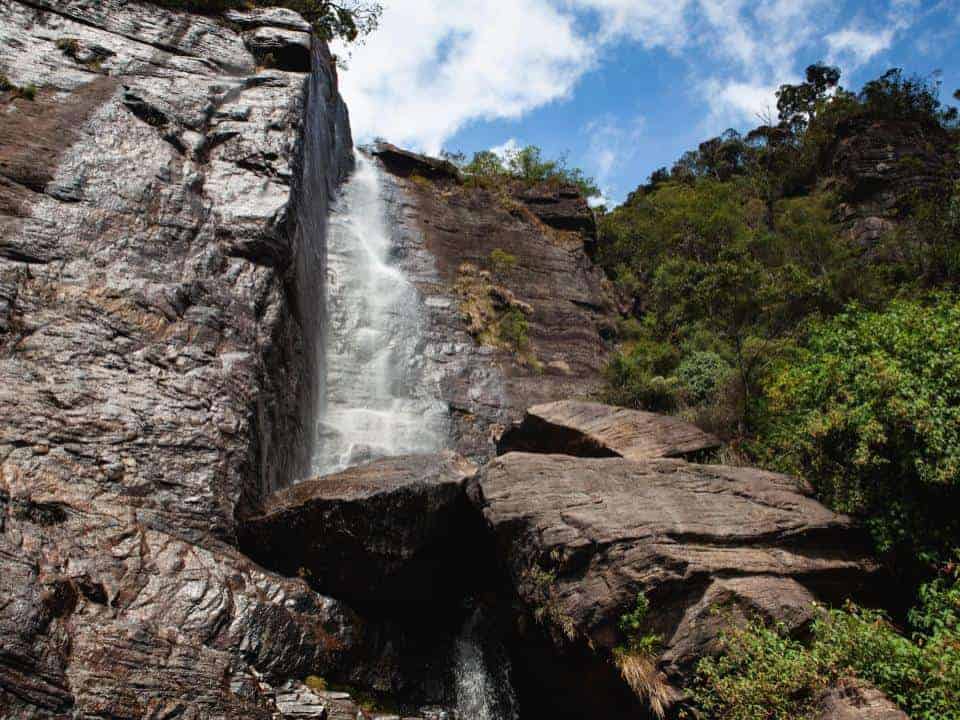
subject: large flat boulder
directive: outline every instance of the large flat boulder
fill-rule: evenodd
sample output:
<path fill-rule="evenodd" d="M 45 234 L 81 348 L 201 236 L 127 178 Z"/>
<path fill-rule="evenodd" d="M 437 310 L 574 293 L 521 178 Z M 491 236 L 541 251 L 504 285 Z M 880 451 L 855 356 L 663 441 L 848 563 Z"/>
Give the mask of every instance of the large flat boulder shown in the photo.
<path fill-rule="evenodd" d="M 514 451 L 565 454 L 586 457 L 621 457 L 636 461 L 659 458 L 684 457 L 719 447 L 719 439 L 676 417 L 612 406 L 594 402 L 564 400 L 531 407 L 521 422 L 506 432 L 497 446 L 501 454 Z"/>
<path fill-rule="evenodd" d="M 417 455 L 383 459 L 330 476 L 307 480 L 265 498 L 264 513 L 245 522 L 240 530 L 240 547 L 260 563 L 284 574 L 305 576 L 316 588 L 326 588 L 338 597 L 352 598 L 361 608 L 379 604 L 377 596 L 387 596 L 392 588 L 410 597 L 433 585 L 433 571 L 444 573 L 442 563 L 459 539 L 471 510 L 465 494 L 465 483 L 475 475 L 476 467 L 450 451 L 436 455 Z"/>
<path fill-rule="evenodd" d="M 696 660 L 711 649 L 724 622 L 758 615 L 798 630 L 811 620 L 813 600 L 839 602 L 868 584 L 875 567 L 866 552 L 867 540 L 847 517 L 832 512 L 813 499 L 807 484 L 794 478 L 753 469 L 690 464 L 670 459 L 636 462 L 620 458 L 580 458 L 557 455 L 510 453 L 491 462 L 471 484 L 469 493 L 495 535 L 498 552 L 521 603 L 544 631 L 553 652 L 569 656 L 569 669 L 612 658 L 614 649 L 628 641 L 618 626 L 622 616 L 636 608 L 638 594 L 644 594 L 650 605 L 642 631 L 661 637 L 657 669 L 665 681 L 682 686 Z M 603 712 L 628 714 L 633 709 L 610 707 Z M 550 673 L 563 673 L 563 661 L 549 666 Z M 579 700 L 568 696 L 564 701 L 574 707 Z"/>

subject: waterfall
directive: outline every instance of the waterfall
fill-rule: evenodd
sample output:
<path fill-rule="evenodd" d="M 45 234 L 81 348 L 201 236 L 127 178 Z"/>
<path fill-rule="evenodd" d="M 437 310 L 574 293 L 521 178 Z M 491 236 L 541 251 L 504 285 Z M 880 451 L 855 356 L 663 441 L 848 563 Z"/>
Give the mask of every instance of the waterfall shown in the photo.
<path fill-rule="evenodd" d="M 491 639 L 496 636 L 484 631 L 484 618 L 481 610 L 477 608 L 466 623 L 455 644 L 454 661 L 454 672 L 457 716 L 463 720 L 517 720 L 518 715 L 510 679 L 511 670 L 509 660 L 502 647 Z"/>
<path fill-rule="evenodd" d="M 420 295 L 399 267 L 390 230 L 382 171 L 376 162 L 358 151 L 355 171 L 344 187 L 330 218 L 327 245 L 326 323 L 323 341 L 325 378 L 318 394 L 317 439 L 312 466 L 313 475 L 327 475 L 379 457 L 435 452 L 448 445 L 448 406 L 440 400 L 440 390 L 424 371 L 424 316 Z"/>

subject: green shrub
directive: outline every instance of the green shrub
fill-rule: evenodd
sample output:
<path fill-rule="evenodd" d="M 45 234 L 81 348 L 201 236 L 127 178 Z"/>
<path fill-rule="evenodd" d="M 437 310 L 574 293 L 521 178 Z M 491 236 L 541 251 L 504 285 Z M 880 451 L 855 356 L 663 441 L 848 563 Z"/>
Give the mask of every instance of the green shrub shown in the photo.
<path fill-rule="evenodd" d="M 960 568 L 949 565 L 943 577 L 921 588 L 921 604 L 910 615 L 915 632 L 912 639 L 898 633 L 882 613 L 849 605 L 846 609 L 825 611 L 812 626 L 812 640 L 808 646 L 786 636 L 782 628 L 770 628 L 756 621 L 743 628 L 731 628 L 722 634 L 723 649 L 719 657 L 701 659 L 697 671 L 696 702 L 715 720 L 804 720 L 813 716 L 817 698 L 823 690 L 841 680 L 854 677 L 875 685 L 908 713 L 912 720 L 960 720 Z"/>
<path fill-rule="evenodd" d="M 781 628 L 769 628 L 758 622 L 743 628 L 732 628 L 722 635 L 722 653 L 716 658 L 708 657 L 700 661 L 697 668 L 697 683 L 694 693 L 695 702 L 713 720 L 806 720 L 812 717 L 817 697 L 828 684 L 810 654 L 802 644 L 788 637 Z"/>
<path fill-rule="evenodd" d="M 644 346 L 636 346 L 632 350 L 617 352 L 604 369 L 606 384 L 604 395 L 605 402 L 631 408 L 662 412 L 669 412 L 675 410 L 678 404 L 678 386 L 675 378 L 657 373 L 657 368 L 662 368 L 666 365 L 664 357 L 651 356 L 644 354 Z M 673 355 L 669 346 L 662 346 L 662 355 L 669 356 Z"/>
<path fill-rule="evenodd" d="M 881 550 L 888 551 L 903 543 L 908 558 L 920 548 L 941 549 L 953 541 L 957 527 L 954 505 L 960 480 L 960 300 L 944 294 L 929 302 L 895 301 L 882 313 L 853 309 L 835 319 L 814 325 L 804 346 L 791 363 L 783 365 L 767 385 L 766 428 L 759 446 L 769 462 L 784 470 L 804 475 L 814 483 L 820 494 L 831 506 L 868 517 Z"/>
<path fill-rule="evenodd" d="M 499 335 L 505 341 L 517 352 L 525 350 L 529 344 L 529 335 L 528 337 L 529 324 L 524 314 L 521 310 L 514 308 L 505 313 L 499 322 Z"/>
<path fill-rule="evenodd" d="M 701 404 L 713 402 L 717 399 L 719 391 L 728 380 L 732 372 L 731 366 L 717 352 L 705 351 L 698 351 L 687 355 L 681 362 L 677 370 L 677 380 L 686 400 L 693 404 Z"/>
<path fill-rule="evenodd" d="M 508 275 L 516 266 L 518 261 L 516 256 L 509 253 L 499 248 L 495 248 L 489 255 L 491 269 L 496 276 L 501 277 Z"/>
<path fill-rule="evenodd" d="M 625 638 L 622 648 L 647 654 L 656 654 L 662 642 L 659 635 L 648 632 L 644 632 L 645 622 L 649 613 L 650 607 L 649 601 L 644 593 L 640 592 L 636 597 L 635 605 L 632 609 L 621 616 L 618 625 L 619 629 Z"/>
<path fill-rule="evenodd" d="M 491 188 L 502 188 L 511 183 L 520 183 L 528 187 L 542 183 L 573 185 L 577 187 L 584 197 L 598 196 L 600 192 L 594 181 L 577 168 L 568 166 L 566 156 L 555 160 L 544 159 L 541 148 L 532 145 L 509 151 L 502 155 L 486 150 L 475 153 L 469 162 L 463 154 L 443 153 L 444 158 L 458 166 L 463 174 L 467 185 Z"/>

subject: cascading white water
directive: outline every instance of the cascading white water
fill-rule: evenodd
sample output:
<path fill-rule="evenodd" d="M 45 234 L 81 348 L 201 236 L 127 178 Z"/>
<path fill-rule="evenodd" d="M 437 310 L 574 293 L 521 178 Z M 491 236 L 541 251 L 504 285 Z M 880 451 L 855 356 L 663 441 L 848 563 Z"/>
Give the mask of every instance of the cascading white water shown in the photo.
<path fill-rule="evenodd" d="M 325 381 L 319 394 L 318 435 L 312 468 L 314 475 L 327 475 L 368 460 L 396 455 L 435 452 L 446 446 L 449 432 L 447 404 L 439 400 L 439 389 L 424 376 L 423 319 L 420 297 L 392 257 L 394 249 L 388 224 L 382 172 L 376 163 L 358 151 L 355 172 L 345 186 L 330 217 L 327 245 L 326 325 L 324 335 Z"/>
<path fill-rule="evenodd" d="M 488 646 L 490 641 L 481 630 L 483 622 L 482 613 L 478 608 L 467 622 L 455 643 L 454 674 L 458 717 L 464 720 L 517 720 L 518 714 L 510 680 L 510 663 L 502 648 L 485 647 L 484 640 Z"/>

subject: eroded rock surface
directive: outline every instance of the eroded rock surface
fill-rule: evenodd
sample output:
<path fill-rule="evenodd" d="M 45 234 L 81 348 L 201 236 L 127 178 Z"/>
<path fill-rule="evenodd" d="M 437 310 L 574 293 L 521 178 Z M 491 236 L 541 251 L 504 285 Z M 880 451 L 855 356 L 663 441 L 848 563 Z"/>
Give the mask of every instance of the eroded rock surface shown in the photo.
<path fill-rule="evenodd" d="M 882 240 L 892 232 L 907 212 L 918 200 L 934 198 L 960 177 L 954 143 L 949 133 L 938 124 L 913 121 L 872 121 L 857 119 L 842 124 L 838 130 L 838 139 L 828 152 L 829 170 L 834 176 L 843 202 L 838 209 L 838 219 L 843 223 L 856 247 L 868 256 L 875 253 Z"/>
<path fill-rule="evenodd" d="M 303 676 L 345 660 L 361 625 L 351 611 L 298 581 L 267 573 L 235 550 L 236 510 L 296 476 L 307 451 L 313 379 L 319 260 L 327 198 L 351 165 L 349 129 L 329 56 L 321 43 L 313 48 L 313 75 L 259 69 L 242 36 L 222 22 L 140 3 L 0 0 L 0 70 L 17 86 L 37 85 L 35 101 L 0 93 L 0 506 L 0 705 L 8 718 L 60 716 L 270 718 L 278 711 L 258 683 Z M 269 16 L 248 18 L 247 33 L 269 24 Z"/>
<path fill-rule="evenodd" d="M 586 457 L 608 457 L 617 456 L 632 460 L 641 460 L 690 456 L 719 447 L 720 443 L 715 437 L 676 417 L 610 406 L 599 403 L 579 401 L 559 401 L 530 408 L 521 423 L 507 431 L 498 443 L 498 452 L 502 454 L 514 451 L 565 454 Z"/>
<path fill-rule="evenodd" d="M 571 198 L 569 189 L 542 189 L 525 200 L 522 192 L 488 190 L 463 183 L 455 166 L 382 144 L 374 150 L 392 176 L 388 178 L 386 192 L 402 268 L 422 292 L 428 318 L 426 359 L 439 369 L 444 397 L 452 408 L 456 450 L 479 462 L 494 455 L 496 439 L 531 406 L 567 398 L 589 398 L 599 390 L 615 321 L 614 303 L 603 273 L 591 263 L 585 248 L 594 235 L 583 222 L 589 210 L 583 197 Z M 570 226 L 583 231 L 557 229 Z"/>
<path fill-rule="evenodd" d="M 638 593 L 645 593 L 650 605 L 646 630 L 660 635 L 665 641 L 659 667 L 674 682 L 682 685 L 694 660 L 710 647 L 722 622 L 706 621 L 713 608 L 721 607 L 741 616 L 757 614 L 798 629 L 811 619 L 811 600 L 839 602 L 867 584 L 875 567 L 866 554 L 867 543 L 848 518 L 833 513 L 811 498 L 809 488 L 797 479 L 752 469 L 688 464 L 678 460 L 631 461 L 618 458 L 591 459 L 554 455 L 511 453 L 490 462 L 471 485 L 471 495 L 495 534 L 499 554 L 509 571 L 519 599 L 547 631 L 552 649 L 569 660 L 540 664 L 551 677 L 537 679 L 547 687 L 562 688 L 556 711 L 564 714 L 563 706 L 582 707 L 572 675 L 586 667 L 600 668 L 614 646 L 626 642 L 617 626 L 622 615 L 634 609 Z M 604 710 L 619 718 L 634 710 L 620 703 Z"/>

